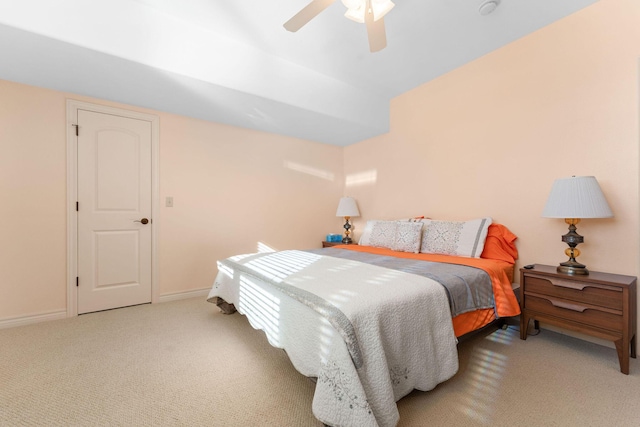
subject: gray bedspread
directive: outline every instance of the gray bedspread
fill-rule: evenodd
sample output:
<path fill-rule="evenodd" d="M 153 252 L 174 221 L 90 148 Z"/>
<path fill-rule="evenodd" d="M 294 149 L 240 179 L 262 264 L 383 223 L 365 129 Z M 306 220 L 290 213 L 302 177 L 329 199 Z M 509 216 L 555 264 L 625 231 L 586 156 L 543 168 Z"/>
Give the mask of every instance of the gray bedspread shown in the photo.
<path fill-rule="evenodd" d="M 452 317 L 470 311 L 495 307 L 491 280 L 489 276 L 484 270 L 473 267 L 460 265 L 401 258 L 335 248 L 310 249 L 307 252 L 357 261 L 427 277 L 441 284 L 446 289 Z"/>

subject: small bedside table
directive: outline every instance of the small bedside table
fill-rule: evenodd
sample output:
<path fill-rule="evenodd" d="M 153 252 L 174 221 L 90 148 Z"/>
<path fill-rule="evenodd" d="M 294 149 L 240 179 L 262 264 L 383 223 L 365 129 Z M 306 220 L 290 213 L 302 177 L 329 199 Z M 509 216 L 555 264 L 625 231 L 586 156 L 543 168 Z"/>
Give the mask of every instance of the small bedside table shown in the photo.
<path fill-rule="evenodd" d="M 526 341 L 528 324 L 531 319 L 547 322 L 553 325 L 615 342 L 621 373 L 629 374 L 629 356 L 636 358 L 636 336 L 637 322 L 636 277 L 590 271 L 589 275 L 570 275 L 559 273 L 551 266 L 536 264 L 533 269 L 521 269 L 520 292 L 521 309 L 520 330 L 520 338 Z"/>
<path fill-rule="evenodd" d="M 323 241 L 322 244 L 322 248 L 331 247 L 338 245 L 342 245 L 345 243 L 339 242 L 331 242 Z M 348 245 L 357 245 L 357 243 L 351 243 Z"/>

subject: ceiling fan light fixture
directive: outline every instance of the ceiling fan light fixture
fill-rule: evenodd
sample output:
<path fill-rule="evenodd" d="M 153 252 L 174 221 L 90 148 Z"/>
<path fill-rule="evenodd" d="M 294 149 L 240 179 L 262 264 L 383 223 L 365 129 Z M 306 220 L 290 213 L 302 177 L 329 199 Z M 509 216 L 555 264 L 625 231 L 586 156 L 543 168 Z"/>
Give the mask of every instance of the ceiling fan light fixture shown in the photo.
<path fill-rule="evenodd" d="M 354 9 L 348 9 L 345 13 L 345 17 L 346 17 L 351 20 L 360 23 L 364 23 L 364 8 L 356 8 Z"/>
<path fill-rule="evenodd" d="M 345 17 L 359 23 L 364 23 L 365 21 L 366 0 L 342 0 L 342 2 L 348 10 L 345 14 Z M 371 0 L 371 6 L 374 17 L 374 22 L 385 16 L 395 5 L 391 0 Z"/>

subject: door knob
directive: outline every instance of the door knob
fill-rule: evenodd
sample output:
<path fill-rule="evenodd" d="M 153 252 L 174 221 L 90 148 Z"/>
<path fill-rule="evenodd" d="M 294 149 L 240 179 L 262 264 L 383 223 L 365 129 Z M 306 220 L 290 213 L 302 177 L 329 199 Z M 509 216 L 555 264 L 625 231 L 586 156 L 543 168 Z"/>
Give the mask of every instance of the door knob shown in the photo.
<path fill-rule="evenodd" d="M 134 220 L 134 222 L 139 222 L 143 224 L 145 224 L 149 223 L 149 219 L 145 218 L 140 219 L 142 220 Z"/>

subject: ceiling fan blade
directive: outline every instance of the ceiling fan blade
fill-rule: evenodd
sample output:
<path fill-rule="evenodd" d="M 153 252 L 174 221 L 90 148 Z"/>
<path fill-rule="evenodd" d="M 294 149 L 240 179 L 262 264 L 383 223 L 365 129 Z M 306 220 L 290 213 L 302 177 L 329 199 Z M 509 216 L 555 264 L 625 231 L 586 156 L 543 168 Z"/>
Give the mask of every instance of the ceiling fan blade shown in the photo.
<path fill-rule="evenodd" d="M 314 0 L 305 7 L 284 24 L 285 29 L 291 32 L 296 32 L 325 9 L 337 0 Z"/>
<path fill-rule="evenodd" d="M 370 50 L 373 53 L 382 50 L 387 46 L 386 35 L 384 20 L 382 17 L 375 22 L 370 2 L 372 0 L 367 0 L 367 6 L 365 14 L 365 20 Z"/>

